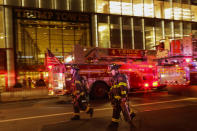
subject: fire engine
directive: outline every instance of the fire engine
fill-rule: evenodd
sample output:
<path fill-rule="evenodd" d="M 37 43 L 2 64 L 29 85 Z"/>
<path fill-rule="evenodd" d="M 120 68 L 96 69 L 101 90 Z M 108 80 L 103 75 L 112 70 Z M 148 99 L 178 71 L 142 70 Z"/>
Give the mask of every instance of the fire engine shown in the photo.
<path fill-rule="evenodd" d="M 158 76 L 159 84 L 161 85 L 172 86 L 176 86 L 180 87 L 187 86 L 193 83 L 195 83 L 195 78 L 197 70 L 196 66 L 197 64 L 196 59 L 197 53 L 196 55 L 197 44 L 197 40 L 190 36 L 186 37 L 181 38 L 183 39 L 177 39 L 163 40 L 158 47 L 157 53 L 158 63 Z"/>
<path fill-rule="evenodd" d="M 91 97 L 94 98 L 101 98 L 106 97 L 110 88 L 110 82 L 111 74 L 108 69 L 108 65 L 112 63 L 121 64 L 121 66 L 119 70 L 120 72 L 125 74 L 128 78 L 129 86 L 128 84 L 129 88 L 130 91 L 135 90 L 144 90 L 151 89 L 155 87 L 156 88 L 158 87 L 157 68 L 156 63 L 152 62 L 146 62 L 145 57 L 144 50 L 140 50 L 118 49 L 105 49 L 98 48 L 90 50 L 86 53 L 85 58 L 84 58 L 80 58 L 82 54 L 79 56 L 75 56 L 75 59 L 76 58 L 74 63 L 78 65 L 80 69 L 80 73 L 84 78 L 87 82 Z M 60 66 L 55 67 L 51 74 L 52 78 L 51 85 L 52 92 L 56 94 L 61 94 L 65 90 L 69 92 L 69 88 L 70 88 L 69 84 L 71 79 L 70 68 L 72 64 L 70 63 L 66 63 L 65 62 L 64 67 Z M 56 71 L 53 71 L 57 68 L 62 68 L 60 72 Z M 83 60 L 83 62 L 81 63 L 76 63 L 80 61 L 81 60 Z M 85 62 L 84 63 L 84 59 L 87 61 Z M 65 77 L 65 82 L 64 80 Z"/>

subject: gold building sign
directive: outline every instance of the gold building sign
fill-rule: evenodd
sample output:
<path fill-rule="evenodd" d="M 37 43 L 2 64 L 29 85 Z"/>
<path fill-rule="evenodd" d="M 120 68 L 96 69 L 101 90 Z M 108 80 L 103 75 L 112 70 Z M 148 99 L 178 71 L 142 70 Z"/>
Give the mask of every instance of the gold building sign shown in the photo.
<path fill-rule="evenodd" d="M 90 20 L 90 15 L 88 14 L 83 13 L 69 12 L 61 11 L 47 10 L 43 10 L 27 9 L 14 9 L 14 16 L 19 19 L 30 19 L 47 20 L 63 21 L 74 22 L 89 22 Z"/>
<path fill-rule="evenodd" d="M 139 50 L 125 49 L 108 49 L 109 56 L 128 56 L 135 57 L 139 58 L 137 57 L 142 58 L 144 54 L 143 52 L 145 52 L 143 50 Z"/>

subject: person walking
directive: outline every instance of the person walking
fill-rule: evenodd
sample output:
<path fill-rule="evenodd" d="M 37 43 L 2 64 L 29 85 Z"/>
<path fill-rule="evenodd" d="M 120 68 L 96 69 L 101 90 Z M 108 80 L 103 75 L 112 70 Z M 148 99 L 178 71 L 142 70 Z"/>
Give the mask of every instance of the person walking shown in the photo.
<path fill-rule="evenodd" d="M 84 111 L 92 117 L 93 115 L 93 111 L 94 111 L 92 107 L 91 108 L 89 102 L 87 98 L 88 92 L 82 76 L 80 76 L 79 71 L 80 70 L 78 66 L 74 65 L 73 66 L 72 64 L 70 73 L 72 74 L 72 80 L 71 78 L 72 85 L 71 83 L 72 88 L 71 86 L 71 91 L 73 98 L 73 103 L 74 113 L 72 118 L 70 119 L 73 120 L 79 120 L 80 118 L 80 110 L 83 110 Z"/>
<path fill-rule="evenodd" d="M 119 71 L 119 69 L 121 66 L 122 65 L 112 64 L 110 65 L 109 66 L 109 70 L 111 71 L 112 75 L 111 82 L 111 86 L 109 94 L 109 98 L 110 98 L 113 109 L 112 121 L 111 122 L 109 126 L 111 128 L 117 128 L 119 125 L 120 114 L 122 110 L 122 112 L 125 120 L 126 121 L 131 124 L 132 124 L 132 120 L 135 116 L 135 113 L 131 110 L 130 109 L 128 100 L 128 87 L 129 85 L 128 80 L 125 74 L 121 74 Z"/>

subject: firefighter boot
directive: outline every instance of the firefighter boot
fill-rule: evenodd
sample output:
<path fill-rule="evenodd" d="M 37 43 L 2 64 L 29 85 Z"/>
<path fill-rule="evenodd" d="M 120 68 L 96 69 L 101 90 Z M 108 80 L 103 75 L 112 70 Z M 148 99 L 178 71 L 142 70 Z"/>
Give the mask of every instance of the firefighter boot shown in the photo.
<path fill-rule="evenodd" d="M 94 111 L 94 109 L 92 108 L 88 108 L 90 109 L 86 112 L 91 115 L 89 116 L 92 118 Z"/>
<path fill-rule="evenodd" d="M 70 119 L 73 120 L 80 120 L 80 116 L 79 115 L 75 115 Z"/>
<path fill-rule="evenodd" d="M 133 119 L 136 115 L 133 111 L 130 115 L 131 119 Z"/>

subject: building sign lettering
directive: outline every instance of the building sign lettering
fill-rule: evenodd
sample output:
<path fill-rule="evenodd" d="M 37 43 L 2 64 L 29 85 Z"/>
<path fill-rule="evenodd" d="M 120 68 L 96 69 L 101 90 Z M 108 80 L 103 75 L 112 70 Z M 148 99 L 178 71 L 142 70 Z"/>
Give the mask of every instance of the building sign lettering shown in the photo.
<path fill-rule="evenodd" d="M 15 15 L 14 16 L 20 19 L 30 19 L 47 20 L 52 20 L 61 21 L 78 22 L 88 22 L 90 21 L 90 17 L 89 14 L 81 13 L 74 13 L 62 11 L 55 11 L 39 10 L 35 10 L 31 9 L 33 10 L 27 9 L 15 9 L 14 12 Z"/>
<path fill-rule="evenodd" d="M 143 57 L 143 50 L 138 50 L 124 49 L 108 49 L 109 56 L 128 56 L 139 57 Z"/>

